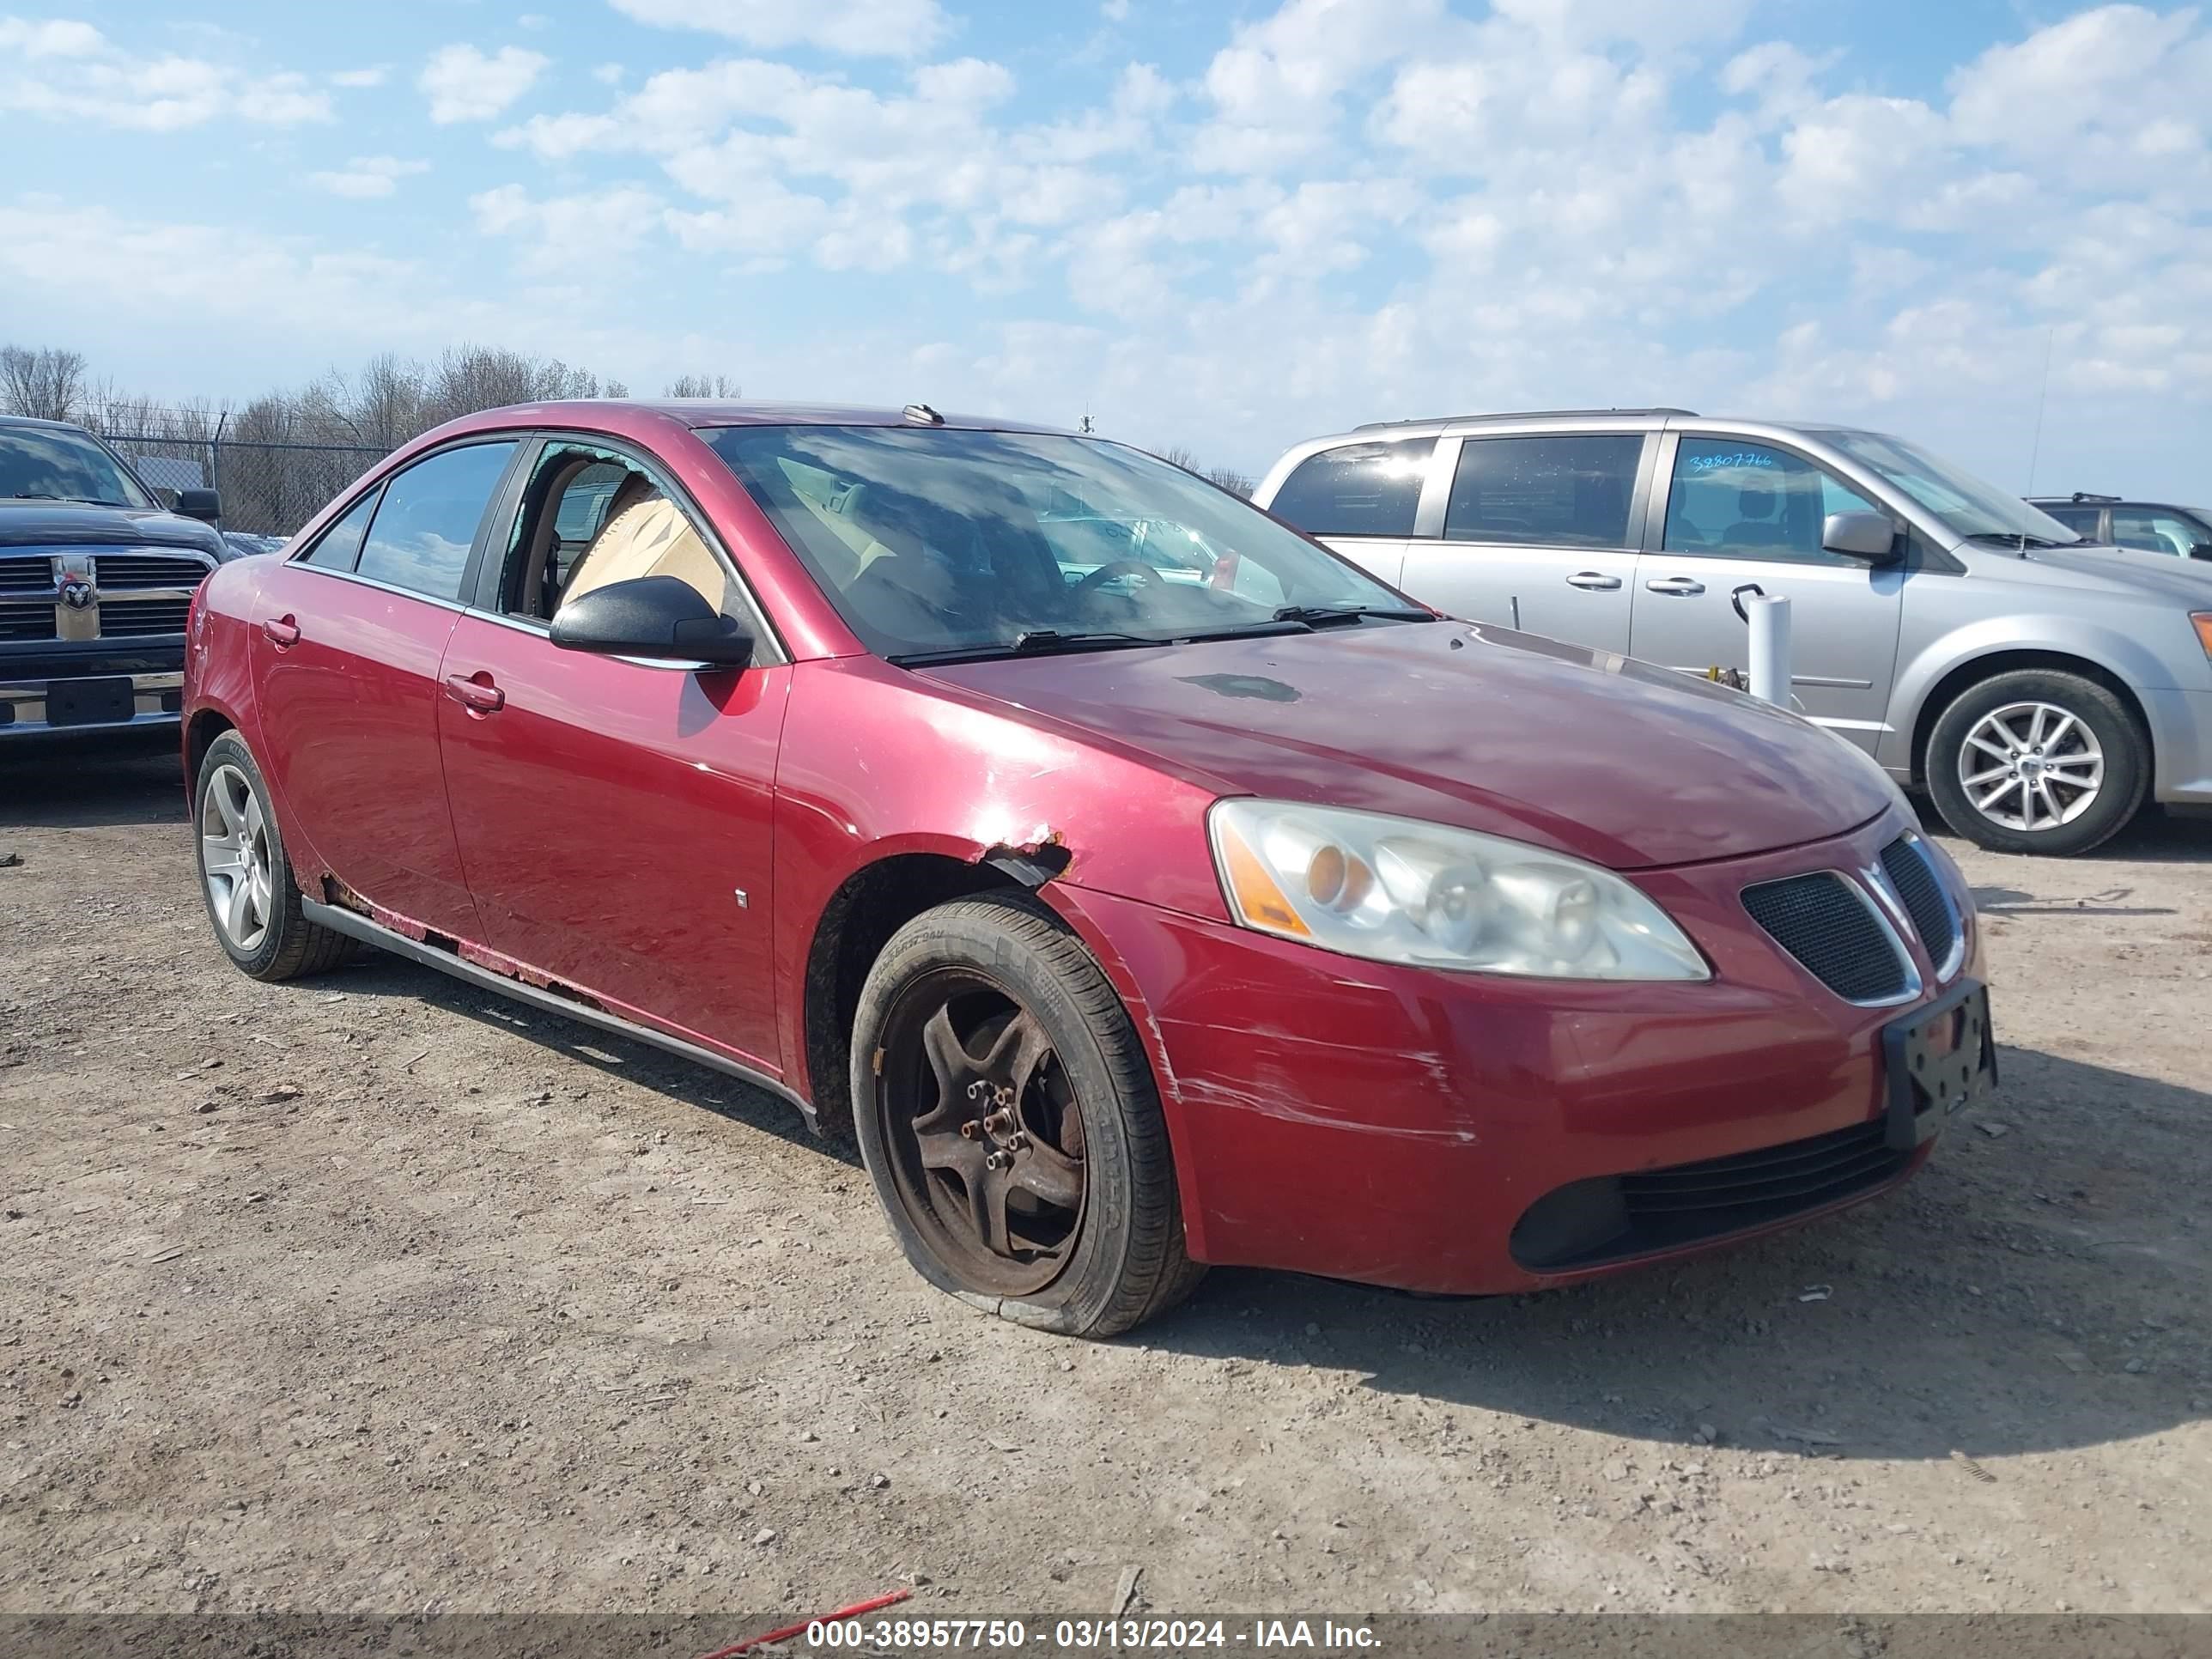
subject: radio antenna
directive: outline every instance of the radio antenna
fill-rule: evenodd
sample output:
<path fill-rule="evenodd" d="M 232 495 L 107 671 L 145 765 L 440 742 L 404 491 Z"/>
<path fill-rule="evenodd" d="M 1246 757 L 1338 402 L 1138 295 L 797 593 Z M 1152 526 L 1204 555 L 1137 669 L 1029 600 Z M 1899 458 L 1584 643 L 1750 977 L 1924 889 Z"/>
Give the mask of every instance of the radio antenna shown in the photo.
<path fill-rule="evenodd" d="M 2046 353 L 2037 411 L 2026 493 L 2032 495 L 2033 490 L 2051 369 L 2056 327 L 2055 323 L 2051 325 L 2046 339 Z"/>

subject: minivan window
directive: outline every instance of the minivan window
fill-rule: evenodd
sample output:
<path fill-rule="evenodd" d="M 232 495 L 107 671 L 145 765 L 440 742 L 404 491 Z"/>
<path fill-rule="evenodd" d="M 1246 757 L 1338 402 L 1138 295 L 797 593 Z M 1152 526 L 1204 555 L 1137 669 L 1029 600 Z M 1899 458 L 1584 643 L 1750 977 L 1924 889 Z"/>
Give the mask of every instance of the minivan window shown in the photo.
<path fill-rule="evenodd" d="M 1446 539 L 1502 544 L 1621 548 L 1628 544 L 1631 501 L 1644 438 L 1633 434 L 1468 438 L 1462 444 L 1447 507 L 1444 530 Z"/>
<path fill-rule="evenodd" d="M 2027 501 L 1940 459 L 1915 445 L 1886 434 L 1853 430 L 1832 430 L 1820 434 L 1833 448 L 1877 474 L 1894 489 L 1936 517 L 1961 539 L 2019 537 L 2063 544 L 2080 538 L 2065 526 Z"/>
<path fill-rule="evenodd" d="M 1270 504 L 1270 511 L 1314 536 L 1411 537 L 1420 494 L 1437 441 L 1433 437 L 1344 445 L 1316 453 L 1291 471 Z"/>
<path fill-rule="evenodd" d="M 478 528 L 517 444 L 511 441 L 471 445 L 439 452 L 390 478 L 374 516 L 356 566 L 357 574 L 443 600 L 458 600 L 467 562 Z"/>
<path fill-rule="evenodd" d="M 1337 612 L 1346 626 L 1428 614 L 1236 496 L 1141 452 L 1097 439 L 1019 432 L 805 425 L 701 429 L 864 645 L 892 659 L 1048 649 L 1097 649 L 1302 628 L 1306 610 Z M 1300 607 L 1301 619 L 1277 615 L 1285 606 Z"/>
<path fill-rule="evenodd" d="M 1830 563 L 1848 561 L 1823 549 L 1825 518 L 1833 512 L 1877 512 L 1874 505 L 1806 459 L 1790 451 L 1741 439 L 1685 437 L 1679 441 L 1668 499 L 1662 546 L 1669 551 L 1750 559 Z"/>
<path fill-rule="evenodd" d="M 2085 538 L 2096 535 L 2101 508 L 2094 507 L 2055 507 L 2042 509 L 2049 516 L 2068 529 Z"/>

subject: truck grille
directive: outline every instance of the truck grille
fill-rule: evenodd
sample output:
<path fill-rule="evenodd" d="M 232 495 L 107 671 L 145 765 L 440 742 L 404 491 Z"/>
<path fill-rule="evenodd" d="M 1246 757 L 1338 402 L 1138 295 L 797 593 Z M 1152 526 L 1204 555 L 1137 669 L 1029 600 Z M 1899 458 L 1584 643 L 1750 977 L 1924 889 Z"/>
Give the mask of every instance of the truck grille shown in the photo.
<path fill-rule="evenodd" d="M 1885 848 L 1881 856 L 1882 866 L 1911 919 L 1927 954 L 1941 974 L 1949 968 L 1963 941 L 1961 923 L 1920 842 L 1911 837 L 1900 837 Z"/>
<path fill-rule="evenodd" d="M 1868 896 L 1838 872 L 1823 870 L 1744 889 L 1741 899 L 1753 919 L 1824 985 L 1846 1000 L 1870 1006 L 1903 998 L 1913 989 L 1912 969 Z"/>
<path fill-rule="evenodd" d="M 184 632 L 191 601 L 187 599 L 137 599 L 125 598 L 103 600 L 99 610 L 101 637 L 141 637 Z"/>
<path fill-rule="evenodd" d="M 213 568 L 212 561 L 194 554 L 149 550 L 100 550 L 76 547 L 0 550 L 0 641 L 74 642 L 108 638 L 141 639 L 180 634 L 185 629 L 191 595 Z M 89 574 L 94 591 L 94 603 L 79 610 L 61 605 L 57 590 L 64 568 Z"/>

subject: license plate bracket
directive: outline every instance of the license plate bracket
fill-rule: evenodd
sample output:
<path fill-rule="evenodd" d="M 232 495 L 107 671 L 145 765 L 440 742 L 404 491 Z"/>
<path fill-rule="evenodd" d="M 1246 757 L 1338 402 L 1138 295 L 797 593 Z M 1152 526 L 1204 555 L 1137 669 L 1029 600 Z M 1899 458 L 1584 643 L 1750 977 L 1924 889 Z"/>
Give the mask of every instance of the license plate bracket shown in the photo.
<path fill-rule="evenodd" d="M 47 684 L 46 702 L 46 720 L 50 727 L 128 722 L 135 714 L 135 694 L 131 680 L 127 676 L 92 678 L 52 681 Z"/>
<path fill-rule="evenodd" d="M 1998 1068 L 1985 985 L 1966 979 L 1939 1000 L 1888 1025 L 1883 1035 L 1888 1091 L 1886 1143 L 1893 1150 L 1911 1151 L 1942 1132 L 1953 1117 L 1986 1099 L 1996 1085 Z"/>

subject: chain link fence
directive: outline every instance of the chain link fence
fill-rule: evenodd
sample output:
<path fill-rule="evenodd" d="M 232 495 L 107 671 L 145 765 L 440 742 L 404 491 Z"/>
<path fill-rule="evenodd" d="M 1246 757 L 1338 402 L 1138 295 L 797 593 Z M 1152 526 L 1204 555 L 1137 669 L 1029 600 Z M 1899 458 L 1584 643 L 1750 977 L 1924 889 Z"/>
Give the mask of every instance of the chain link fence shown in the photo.
<path fill-rule="evenodd" d="M 167 504 L 173 505 L 182 489 L 212 488 L 220 495 L 223 530 L 288 538 L 319 509 L 389 452 L 375 447 L 191 439 L 136 433 L 103 432 L 103 438 L 130 462 L 145 483 Z"/>

